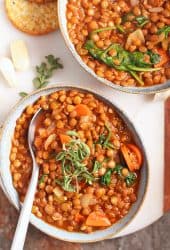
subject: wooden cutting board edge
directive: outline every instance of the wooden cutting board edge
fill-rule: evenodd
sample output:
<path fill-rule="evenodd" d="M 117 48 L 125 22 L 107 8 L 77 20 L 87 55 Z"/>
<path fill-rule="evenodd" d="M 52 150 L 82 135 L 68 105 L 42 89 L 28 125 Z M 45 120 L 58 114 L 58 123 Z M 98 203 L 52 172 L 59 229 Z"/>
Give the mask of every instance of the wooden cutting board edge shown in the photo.
<path fill-rule="evenodd" d="M 165 131 L 164 154 L 164 165 L 165 169 L 164 174 L 164 211 L 163 209 L 164 213 L 170 211 L 170 98 L 168 98 L 165 102 L 165 124 L 164 122 L 165 126 L 164 131 Z"/>

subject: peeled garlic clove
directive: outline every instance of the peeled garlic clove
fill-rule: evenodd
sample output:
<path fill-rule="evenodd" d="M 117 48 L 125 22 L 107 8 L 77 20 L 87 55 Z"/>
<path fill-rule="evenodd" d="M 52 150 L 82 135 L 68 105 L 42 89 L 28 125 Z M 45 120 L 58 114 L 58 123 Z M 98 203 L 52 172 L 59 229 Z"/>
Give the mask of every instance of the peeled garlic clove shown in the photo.
<path fill-rule="evenodd" d="M 4 77 L 10 87 L 16 87 L 17 85 L 16 74 L 14 68 L 14 66 L 12 62 L 9 58 L 5 57 L 4 57 L 0 59 L 0 71 Z"/>
<path fill-rule="evenodd" d="M 11 54 L 14 65 L 14 67 L 18 70 L 23 71 L 29 68 L 30 64 L 30 62 L 27 48 L 25 42 L 21 40 L 16 40 L 12 42 L 11 42 L 10 46 Z"/>

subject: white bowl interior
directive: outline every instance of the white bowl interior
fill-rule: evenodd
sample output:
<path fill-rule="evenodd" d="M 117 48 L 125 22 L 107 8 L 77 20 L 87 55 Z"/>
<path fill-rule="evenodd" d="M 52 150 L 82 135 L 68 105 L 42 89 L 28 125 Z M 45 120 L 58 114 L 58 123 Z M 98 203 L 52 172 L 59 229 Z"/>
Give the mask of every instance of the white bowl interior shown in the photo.
<path fill-rule="evenodd" d="M 91 242 L 98 241 L 103 239 L 108 238 L 114 235 L 126 226 L 136 214 L 140 207 L 143 201 L 146 192 L 148 180 L 148 165 L 146 156 L 144 148 L 142 143 L 134 127 L 127 117 L 120 109 L 116 108 L 114 104 L 105 98 L 98 96 L 101 99 L 106 102 L 110 105 L 113 105 L 119 114 L 125 121 L 129 128 L 132 132 L 135 140 L 138 145 L 143 149 L 144 155 L 144 161 L 143 166 L 141 172 L 141 180 L 139 185 L 138 198 L 136 202 L 132 206 L 128 214 L 122 219 L 107 229 L 94 232 L 90 234 L 77 233 L 73 232 L 68 232 L 64 230 L 54 227 L 46 223 L 32 214 L 31 215 L 30 222 L 39 229 L 45 233 L 49 235 L 66 241 L 75 242 Z M 47 95 L 53 92 L 64 88 L 62 87 L 55 86 L 35 92 L 18 103 L 16 107 L 12 111 L 3 127 L 2 136 L 0 142 L 0 170 L 1 180 L 4 187 L 7 195 L 10 200 L 15 207 L 19 209 L 20 205 L 17 192 L 13 186 L 10 170 L 10 163 L 9 158 L 11 147 L 11 141 L 14 133 L 14 129 L 16 124 L 16 120 L 20 117 L 26 106 L 27 106 L 35 102 L 39 97 L 43 95 Z M 66 87 L 63 89 L 70 89 L 73 87 Z M 97 95 L 94 91 L 92 92 Z"/>

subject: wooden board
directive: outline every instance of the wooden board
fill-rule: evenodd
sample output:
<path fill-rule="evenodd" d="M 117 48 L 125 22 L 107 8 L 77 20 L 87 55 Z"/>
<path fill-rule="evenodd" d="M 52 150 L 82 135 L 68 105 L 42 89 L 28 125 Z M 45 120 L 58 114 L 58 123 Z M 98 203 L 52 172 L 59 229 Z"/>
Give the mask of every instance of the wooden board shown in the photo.
<path fill-rule="evenodd" d="M 164 181 L 164 212 L 166 212 L 170 210 L 170 99 L 169 97 L 165 103 L 165 159 L 165 164 Z"/>

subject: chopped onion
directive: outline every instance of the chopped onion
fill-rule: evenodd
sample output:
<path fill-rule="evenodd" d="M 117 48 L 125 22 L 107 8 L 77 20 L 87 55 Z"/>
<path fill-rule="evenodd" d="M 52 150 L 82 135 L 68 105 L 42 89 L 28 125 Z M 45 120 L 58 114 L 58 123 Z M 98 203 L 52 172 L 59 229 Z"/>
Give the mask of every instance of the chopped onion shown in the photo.
<path fill-rule="evenodd" d="M 89 205 L 93 205 L 96 204 L 96 200 L 94 196 L 91 194 L 85 194 L 81 196 L 80 201 L 83 208 L 85 208 L 89 206 Z"/>
<path fill-rule="evenodd" d="M 139 0 L 130 0 L 131 5 L 134 6 L 138 4 L 139 4 Z"/>
<path fill-rule="evenodd" d="M 16 87 L 17 85 L 16 74 L 14 68 L 14 66 L 12 62 L 9 58 L 5 57 L 4 57 L 0 59 L 0 71 L 10 87 Z"/>
<path fill-rule="evenodd" d="M 50 135 L 53 131 L 54 133 L 55 127 L 56 127 L 54 122 L 50 123 L 52 124 L 47 128 L 47 134 Z"/>
<path fill-rule="evenodd" d="M 90 118 L 89 116 L 81 116 L 80 121 L 80 123 L 85 123 L 89 122 Z"/>
<path fill-rule="evenodd" d="M 151 9 L 150 7 L 149 12 L 153 12 L 158 13 L 164 10 L 163 9 L 162 7 L 154 7 L 152 8 Z"/>
<path fill-rule="evenodd" d="M 141 39 L 140 40 L 142 44 L 146 41 L 145 40 L 143 33 L 141 29 L 138 29 L 134 31 L 135 32 L 130 33 L 127 39 L 126 46 L 126 48 L 129 48 L 133 42 L 134 41 L 137 39 Z"/>
<path fill-rule="evenodd" d="M 47 150 L 49 146 L 56 138 L 56 134 L 51 134 L 46 140 L 44 146 L 45 150 Z"/>
<path fill-rule="evenodd" d="M 64 192 L 65 191 L 61 190 L 58 186 L 53 189 L 53 194 L 54 192 L 55 196 L 59 198 L 63 196 Z"/>

